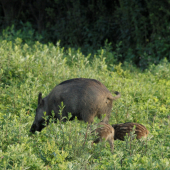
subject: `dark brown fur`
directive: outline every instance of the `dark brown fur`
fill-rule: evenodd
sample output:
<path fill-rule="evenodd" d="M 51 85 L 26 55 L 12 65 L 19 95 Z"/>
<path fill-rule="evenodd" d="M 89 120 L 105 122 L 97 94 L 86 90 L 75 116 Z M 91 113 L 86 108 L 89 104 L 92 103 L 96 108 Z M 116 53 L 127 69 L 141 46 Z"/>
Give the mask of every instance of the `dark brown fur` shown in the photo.
<path fill-rule="evenodd" d="M 92 133 L 96 132 L 98 137 L 93 143 L 98 143 L 104 139 L 106 143 L 106 141 L 108 141 L 110 145 L 111 150 L 113 153 L 114 149 L 114 128 L 110 125 L 103 122 L 101 122 L 97 125 L 99 126 L 96 130 L 95 129 Z"/>
<path fill-rule="evenodd" d="M 130 133 L 132 130 L 135 124 L 136 128 L 135 129 L 135 134 L 137 135 L 136 138 L 139 139 L 143 137 L 146 138 L 148 136 L 149 132 L 146 128 L 146 127 L 140 124 L 136 123 L 132 123 L 128 122 L 129 123 L 115 124 L 111 126 L 115 129 L 115 133 L 114 140 L 118 140 L 117 139 L 124 141 L 124 137 L 126 136 L 126 132 L 129 136 L 130 134 Z"/>
<path fill-rule="evenodd" d="M 94 79 L 79 78 L 75 78 L 75 79 L 66 80 L 55 87 L 46 97 L 42 99 L 42 95 L 43 94 L 39 93 L 38 102 L 38 106 L 36 110 L 36 114 L 35 119 L 31 128 L 30 131 L 34 133 L 36 131 L 41 131 L 44 126 L 42 125 L 44 122 L 43 116 L 44 116 L 43 112 L 47 112 L 46 113 L 47 116 L 51 116 L 52 109 L 54 111 L 56 119 L 60 119 L 60 115 L 58 114 L 60 109 L 61 102 L 63 102 L 65 106 L 62 113 L 62 117 L 68 117 L 68 112 L 72 113 L 72 118 L 69 120 L 73 120 L 76 115 L 79 120 L 84 120 L 85 122 L 92 123 L 95 116 L 96 116 L 101 119 L 102 115 L 103 114 L 107 114 L 106 115 L 103 121 L 107 123 L 109 120 L 112 107 L 112 102 L 120 97 L 119 91 L 114 93 L 118 96 L 113 97 L 109 90 L 100 82 Z M 62 120 L 66 122 L 66 119 Z"/>

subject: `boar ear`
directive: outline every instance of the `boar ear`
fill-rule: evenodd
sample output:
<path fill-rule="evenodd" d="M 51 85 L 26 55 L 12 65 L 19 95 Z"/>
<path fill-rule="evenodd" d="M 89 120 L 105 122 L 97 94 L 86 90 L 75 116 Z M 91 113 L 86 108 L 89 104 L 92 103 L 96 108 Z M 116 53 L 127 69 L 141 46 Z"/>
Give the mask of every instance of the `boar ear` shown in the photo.
<path fill-rule="evenodd" d="M 38 105 L 42 104 L 42 93 L 40 92 L 38 96 Z"/>

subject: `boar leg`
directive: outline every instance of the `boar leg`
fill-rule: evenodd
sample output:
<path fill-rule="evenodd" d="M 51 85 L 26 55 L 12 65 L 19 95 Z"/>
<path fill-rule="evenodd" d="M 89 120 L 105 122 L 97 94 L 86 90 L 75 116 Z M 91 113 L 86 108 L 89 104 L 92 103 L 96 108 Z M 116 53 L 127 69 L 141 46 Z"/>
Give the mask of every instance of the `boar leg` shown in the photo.
<path fill-rule="evenodd" d="M 108 124 L 110 116 L 108 115 L 106 115 L 103 120 L 102 122 L 104 122 L 104 123 Z"/>
<path fill-rule="evenodd" d="M 113 154 L 114 150 L 114 139 L 113 138 L 111 139 L 112 138 L 108 139 L 109 144 L 110 144 L 111 151 Z"/>
<path fill-rule="evenodd" d="M 93 123 L 94 119 L 94 118 L 96 115 L 96 114 L 89 112 L 86 110 L 87 111 L 83 111 L 81 114 L 82 116 L 82 120 L 84 120 L 84 121 L 89 123 L 89 124 Z"/>

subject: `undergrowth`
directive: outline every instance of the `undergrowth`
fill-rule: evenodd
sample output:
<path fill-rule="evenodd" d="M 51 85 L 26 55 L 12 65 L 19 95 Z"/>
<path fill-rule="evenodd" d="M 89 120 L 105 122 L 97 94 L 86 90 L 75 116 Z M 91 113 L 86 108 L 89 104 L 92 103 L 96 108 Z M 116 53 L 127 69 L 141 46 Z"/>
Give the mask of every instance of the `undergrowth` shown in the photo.
<path fill-rule="evenodd" d="M 162 60 L 159 65 L 152 65 L 146 70 L 142 72 L 129 63 L 108 66 L 106 63 L 106 54 L 102 49 L 98 51 L 94 58 L 90 60 L 90 55 L 84 56 L 79 50 L 69 49 L 65 52 L 63 48 L 61 48 L 59 43 L 55 46 L 51 44 L 43 45 L 37 42 L 32 46 L 26 44 L 22 44 L 22 39 L 18 38 L 14 42 L 3 40 L 0 43 L 0 141 L 0 169 L 98 169 L 170 169 L 170 144 L 169 146 L 170 135 L 170 65 L 166 59 Z M 129 143 L 116 140 L 114 143 L 115 147 L 114 154 L 111 153 L 108 143 L 105 148 L 102 143 L 91 145 L 93 138 L 90 134 L 90 130 L 95 128 L 94 123 L 90 126 L 83 122 L 78 120 L 63 122 L 59 121 L 55 124 L 53 117 L 50 124 L 40 132 L 36 132 L 35 135 L 31 135 L 29 131 L 34 119 L 37 104 L 38 94 L 41 90 L 44 98 L 50 92 L 55 85 L 65 80 L 77 77 L 92 78 L 100 81 L 113 93 L 115 90 L 121 92 L 121 98 L 113 103 L 113 107 L 109 123 L 112 124 L 126 122 L 136 122 L 145 125 L 150 132 L 147 141 L 132 140 L 131 147 L 127 147 Z M 95 123 L 100 121 L 95 117 Z"/>

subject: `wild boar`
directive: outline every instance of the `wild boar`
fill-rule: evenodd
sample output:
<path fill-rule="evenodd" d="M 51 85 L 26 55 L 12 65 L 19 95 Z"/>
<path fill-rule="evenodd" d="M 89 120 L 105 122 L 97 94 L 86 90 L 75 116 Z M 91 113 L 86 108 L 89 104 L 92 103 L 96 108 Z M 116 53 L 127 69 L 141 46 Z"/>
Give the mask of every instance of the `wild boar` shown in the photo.
<path fill-rule="evenodd" d="M 143 137 L 146 138 L 148 136 L 149 132 L 146 127 L 141 124 L 128 122 L 127 123 L 115 124 L 111 126 L 113 127 L 115 131 L 114 140 L 118 140 L 117 139 L 124 141 L 124 137 L 126 136 L 126 132 L 129 136 L 130 134 L 130 133 L 132 130 L 135 124 L 136 129 L 135 127 L 135 134 L 137 135 L 136 138 L 139 139 Z"/>
<path fill-rule="evenodd" d="M 120 93 L 116 91 L 115 93 L 116 95 L 117 96 L 113 97 L 109 90 L 100 82 L 94 79 L 80 78 L 77 78 L 73 79 L 67 80 L 54 87 L 54 88 L 46 97 L 42 99 L 42 95 L 43 94 L 39 93 L 38 100 L 38 106 L 36 110 L 35 120 L 34 121 L 31 127 L 30 132 L 34 133 L 36 131 L 41 131 L 44 127 L 44 113 L 45 111 L 47 116 L 51 116 L 51 112 L 54 111 L 56 119 L 60 119 L 59 111 L 59 107 L 61 104 L 61 102 L 63 102 L 65 106 L 62 112 L 62 117 L 68 117 L 68 113 L 72 113 L 72 118 L 69 120 L 73 120 L 77 115 L 78 120 L 84 120 L 85 122 L 92 123 L 95 116 L 96 116 L 101 119 L 102 115 L 103 114 L 107 114 L 106 115 L 103 121 L 107 123 L 109 120 L 112 107 L 112 101 L 117 99 L 120 97 Z M 66 122 L 66 119 L 62 120 Z M 47 123 L 48 125 L 48 120 Z"/>
<path fill-rule="evenodd" d="M 110 145 L 111 150 L 112 154 L 114 150 L 114 128 L 110 125 L 103 122 L 100 122 L 98 126 L 100 126 L 91 133 L 95 133 L 96 131 L 98 138 L 92 142 L 94 143 L 98 143 L 104 139 L 106 143 L 106 141 L 108 141 Z"/>

